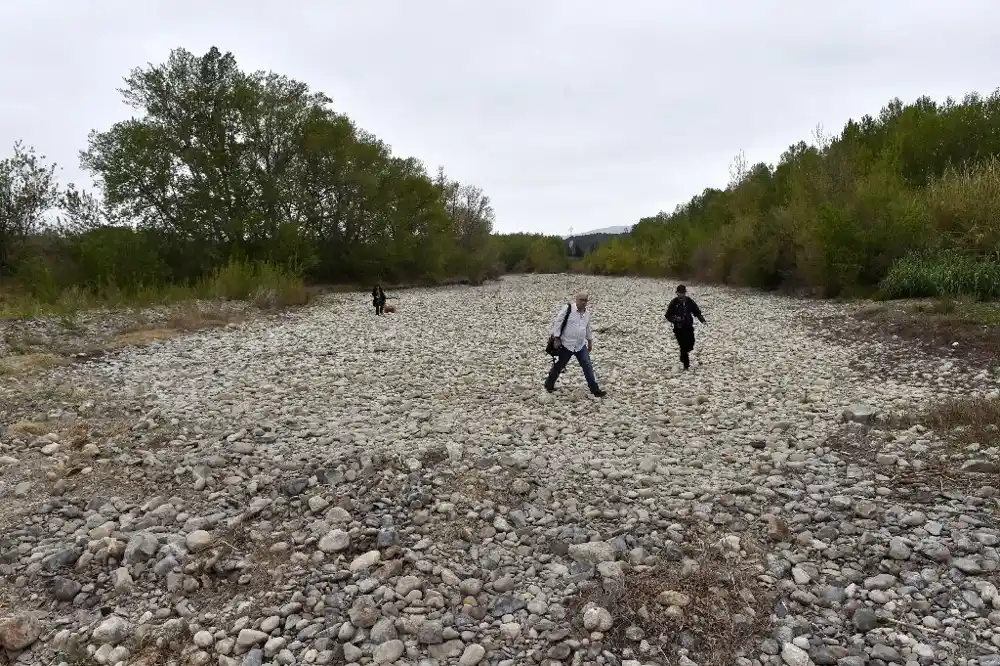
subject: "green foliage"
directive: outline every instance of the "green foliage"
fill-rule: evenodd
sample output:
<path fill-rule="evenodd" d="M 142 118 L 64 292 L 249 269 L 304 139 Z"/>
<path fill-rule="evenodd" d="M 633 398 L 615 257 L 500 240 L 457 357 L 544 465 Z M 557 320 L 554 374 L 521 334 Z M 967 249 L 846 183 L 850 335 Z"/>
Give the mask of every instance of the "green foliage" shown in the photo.
<path fill-rule="evenodd" d="M 1000 124 L 1000 90 L 986 99 L 972 93 L 960 103 L 950 99 L 939 105 L 924 96 L 908 106 L 893 99 L 877 117 L 848 122 L 838 137 L 818 136 L 816 146 L 800 142 L 788 148 L 776 165 L 759 164 L 748 167 L 742 160 L 734 166 L 732 183 L 724 190 L 708 189 L 674 211 L 639 220 L 630 234 L 600 248 L 583 261 L 588 271 L 603 274 L 675 275 L 768 289 L 793 288 L 831 297 L 870 292 L 880 285 L 892 294 L 925 295 L 960 292 L 995 298 L 994 279 L 1000 258 Z M 959 261 L 949 251 L 962 253 Z"/>
<path fill-rule="evenodd" d="M 52 278 L 47 266 L 37 263 L 28 265 L 33 271 L 31 281 L 24 282 L 25 287 L 6 295 L 0 291 L 0 317 L 31 317 L 44 314 L 71 315 L 77 311 L 102 307 L 120 308 L 139 307 L 169 304 L 198 299 L 246 300 L 261 308 L 279 308 L 306 305 L 312 296 L 300 276 L 273 262 L 232 260 L 193 284 L 173 284 L 160 281 L 126 283 L 110 280 L 100 284 L 60 288 Z"/>
<path fill-rule="evenodd" d="M 557 236 L 548 236 L 540 234 L 518 233 L 514 234 L 498 235 L 493 237 L 496 258 L 499 263 L 499 270 L 505 273 L 564 273 L 569 267 L 569 254 L 564 240 Z"/>
<path fill-rule="evenodd" d="M 16 270 L 17 261 L 24 261 L 23 252 L 32 235 L 39 231 L 45 215 L 59 203 L 59 192 L 54 174 L 56 165 L 45 165 L 45 158 L 36 154 L 34 149 L 17 142 L 13 148 L 13 155 L 0 161 L 0 277 L 11 275 Z"/>
<path fill-rule="evenodd" d="M 491 238 L 495 212 L 482 189 L 450 180 L 440 168 L 432 178 L 419 160 L 391 155 L 390 147 L 331 108 L 331 99 L 300 82 L 272 72 L 242 72 L 232 54 L 213 48 L 200 57 L 176 48 L 164 63 L 132 70 L 120 93 L 135 111 L 134 117 L 90 134 L 81 162 L 100 188 L 98 199 L 71 186 L 59 192 L 53 177 L 54 168 L 16 144 L 14 157 L 0 163 L 0 273 L 20 276 L 18 287 L 50 304 L 67 290 L 111 297 L 172 289 L 208 291 L 219 296 L 284 301 L 302 300 L 301 282 L 435 281 L 458 277 L 478 282 L 496 272 L 495 248 Z M 44 211 L 59 207 L 63 216 L 47 226 L 40 219 Z"/>
<path fill-rule="evenodd" d="M 249 262 L 232 260 L 225 265 L 216 269 L 200 286 L 198 292 L 205 297 L 221 299 L 250 301 L 261 307 L 281 307 L 303 305 L 309 301 L 309 295 L 301 278 L 280 265 L 272 262 Z"/>
<path fill-rule="evenodd" d="M 983 259 L 950 251 L 936 253 L 923 253 L 908 255 L 894 264 L 880 285 L 880 291 L 888 298 L 951 297 L 971 296 L 984 300 L 1000 300 L 1000 261 Z"/>

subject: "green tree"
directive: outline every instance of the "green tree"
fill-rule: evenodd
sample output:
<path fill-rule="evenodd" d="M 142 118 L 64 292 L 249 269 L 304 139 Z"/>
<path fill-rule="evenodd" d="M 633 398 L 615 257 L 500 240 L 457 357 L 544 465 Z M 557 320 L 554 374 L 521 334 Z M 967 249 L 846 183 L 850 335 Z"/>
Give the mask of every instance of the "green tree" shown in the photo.
<path fill-rule="evenodd" d="M 950 99 L 941 105 L 924 96 L 909 104 L 893 98 L 878 115 L 848 121 L 838 136 L 827 136 L 818 128 L 813 145 L 800 140 L 783 153 L 776 165 L 748 165 L 742 154 L 734 161 L 729 185 L 723 190 L 707 190 L 670 213 L 639 220 L 630 234 L 589 257 L 585 266 L 596 272 L 688 275 L 709 280 L 766 288 L 803 288 L 828 296 L 874 290 L 892 273 L 918 285 L 930 282 L 914 277 L 914 266 L 927 265 L 928 275 L 946 275 L 997 259 L 996 211 L 1000 209 L 1000 90 L 986 98 L 970 93 L 960 104 Z M 939 253 L 942 269 L 932 268 L 927 250 Z M 897 293 L 913 293 L 916 287 L 896 285 Z M 973 258 L 956 262 L 953 250 Z M 993 287 L 976 287 L 978 293 L 993 293 Z M 971 284 L 975 281 L 955 279 L 956 283 Z"/>
<path fill-rule="evenodd" d="M 55 175 L 56 164 L 45 164 L 45 157 L 37 154 L 32 146 L 26 147 L 20 142 L 16 142 L 13 149 L 13 155 L 0 161 L 0 276 L 10 275 L 14 272 L 30 238 L 41 231 L 46 214 L 51 212 L 60 204 L 60 193 Z"/>
<path fill-rule="evenodd" d="M 121 92 L 125 101 L 145 114 L 90 135 L 88 150 L 81 155 L 82 163 L 103 189 L 108 215 L 114 219 L 127 220 L 160 232 L 170 264 L 178 271 L 177 277 L 195 277 L 233 256 L 254 256 L 277 240 L 282 223 L 299 221 L 287 190 L 299 183 L 291 174 L 309 122 L 328 113 L 325 107 L 330 99 L 289 78 L 260 72 L 245 75 L 238 67 L 234 56 L 214 48 L 200 58 L 182 49 L 173 50 L 165 64 L 133 70 Z"/>

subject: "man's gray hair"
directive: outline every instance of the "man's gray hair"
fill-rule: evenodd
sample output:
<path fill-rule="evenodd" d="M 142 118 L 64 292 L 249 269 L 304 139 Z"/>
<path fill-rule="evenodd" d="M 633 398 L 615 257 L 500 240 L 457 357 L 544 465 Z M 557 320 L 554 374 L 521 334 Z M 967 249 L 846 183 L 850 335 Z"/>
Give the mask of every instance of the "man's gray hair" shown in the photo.
<path fill-rule="evenodd" d="M 588 299 L 589 295 L 587 291 L 582 289 L 576 292 L 575 297 L 576 300 L 584 299 Z"/>

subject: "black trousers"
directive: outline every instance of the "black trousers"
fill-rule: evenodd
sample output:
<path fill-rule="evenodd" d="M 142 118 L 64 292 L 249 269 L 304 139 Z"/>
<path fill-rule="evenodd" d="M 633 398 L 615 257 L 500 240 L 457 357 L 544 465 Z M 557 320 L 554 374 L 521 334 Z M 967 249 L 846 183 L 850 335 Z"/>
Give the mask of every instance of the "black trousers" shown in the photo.
<path fill-rule="evenodd" d="M 674 332 L 680 351 L 680 359 L 685 369 L 688 369 L 690 365 L 690 359 L 689 354 L 694 349 L 695 343 L 695 333 L 693 327 L 674 328 Z"/>
<path fill-rule="evenodd" d="M 376 314 L 379 315 L 384 314 L 384 309 L 385 305 L 384 303 L 374 302 L 374 306 L 376 311 Z"/>

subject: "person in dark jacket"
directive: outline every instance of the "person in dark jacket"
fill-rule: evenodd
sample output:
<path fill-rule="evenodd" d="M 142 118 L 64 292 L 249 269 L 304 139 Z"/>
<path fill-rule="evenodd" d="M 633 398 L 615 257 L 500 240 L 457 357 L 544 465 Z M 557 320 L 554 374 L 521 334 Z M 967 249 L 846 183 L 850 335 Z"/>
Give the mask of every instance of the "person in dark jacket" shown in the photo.
<path fill-rule="evenodd" d="M 384 313 L 384 309 L 386 301 L 386 296 L 380 284 L 376 284 L 373 289 L 372 294 L 373 301 L 372 301 L 376 311 L 376 315 L 380 315 Z"/>
<path fill-rule="evenodd" d="M 703 324 L 707 323 L 696 302 L 687 295 L 685 285 L 679 285 L 676 290 L 676 296 L 669 302 L 665 317 L 673 326 L 675 337 L 680 349 L 680 359 L 685 370 L 690 369 L 690 353 L 695 345 L 694 317 Z"/>

